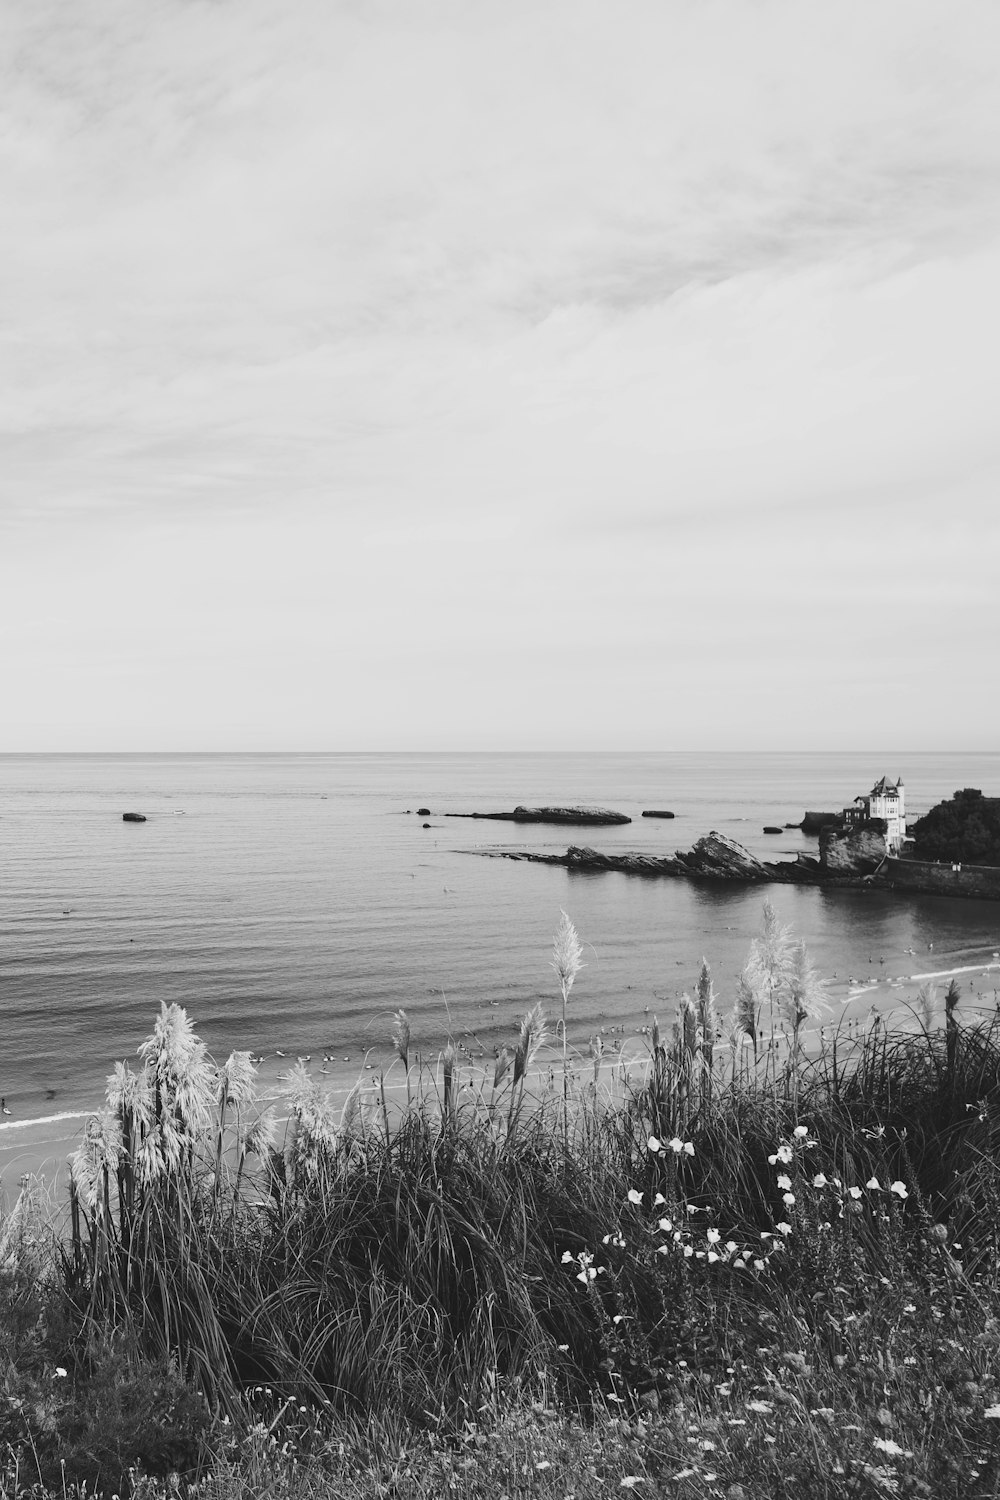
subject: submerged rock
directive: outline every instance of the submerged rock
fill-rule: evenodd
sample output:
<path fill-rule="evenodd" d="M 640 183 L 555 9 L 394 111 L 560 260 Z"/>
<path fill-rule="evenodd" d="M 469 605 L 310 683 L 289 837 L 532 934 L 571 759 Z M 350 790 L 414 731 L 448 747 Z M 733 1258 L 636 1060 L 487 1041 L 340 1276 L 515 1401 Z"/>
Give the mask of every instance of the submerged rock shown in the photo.
<path fill-rule="evenodd" d="M 674 819 L 675 815 L 673 811 L 663 810 L 643 810 L 642 817 L 647 818 L 670 819 Z"/>
<path fill-rule="evenodd" d="M 145 815 L 135 812 L 127 812 L 123 814 L 122 820 L 128 822 L 142 823 L 147 820 Z"/>

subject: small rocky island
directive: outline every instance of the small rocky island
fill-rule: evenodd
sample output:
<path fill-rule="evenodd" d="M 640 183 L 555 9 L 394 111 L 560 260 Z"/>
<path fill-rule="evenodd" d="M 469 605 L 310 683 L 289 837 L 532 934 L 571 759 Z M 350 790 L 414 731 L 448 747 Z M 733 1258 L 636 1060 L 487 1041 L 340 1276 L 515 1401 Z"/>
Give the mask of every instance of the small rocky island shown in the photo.
<path fill-rule="evenodd" d="M 445 813 L 447 817 L 505 821 L 520 823 L 605 826 L 627 824 L 632 821 L 630 817 L 612 810 L 577 807 L 533 807 L 517 806 L 513 811 L 459 813 Z"/>

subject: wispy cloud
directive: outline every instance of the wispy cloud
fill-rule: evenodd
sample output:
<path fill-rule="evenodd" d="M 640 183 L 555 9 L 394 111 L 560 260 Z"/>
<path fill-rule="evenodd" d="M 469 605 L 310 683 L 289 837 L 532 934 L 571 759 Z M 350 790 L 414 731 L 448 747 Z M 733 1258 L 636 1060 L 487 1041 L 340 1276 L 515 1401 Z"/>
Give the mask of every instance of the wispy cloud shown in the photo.
<path fill-rule="evenodd" d="M 879 521 L 925 535 L 940 514 L 990 539 L 1000 451 L 992 405 L 1000 343 L 1000 146 L 995 127 L 1000 17 L 990 3 L 947 8 L 932 0 L 812 7 L 794 3 L 508 3 L 154 0 L 138 9 L 122 0 L 36 0 L 0 14 L 0 196 L 4 219 L 0 314 L 0 574 L 7 628 L 20 631 L 52 586 L 75 620 L 74 644 L 108 685 L 57 723 L 31 690 L 42 669 L 62 680 L 57 641 L 20 662 L 10 744 L 113 722 L 122 661 L 111 645 L 125 617 L 165 682 L 199 684 L 184 743 L 229 732 L 212 717 L 211 673 L 222 661 L 235 687 L 228 722 L 252 736 L 251 684 L 280 639 L 271 689 L 291 736 L 335 743 L 343 724 L 288 708 L 288 656 L 334 664 L 366 744 L 385 731 L 364 685 L 375 671 L 399 689 L 406 652 L 421 654 L 441 680 L 466 650 L 489 659 L 492 679 L 521 694 L 518 736 L 529 743 L 543 694 L 525 683 L 525 650 L 541 685 L 558 655 L 584 639 L 636 657 L 684 638 L 682 610 L 661 607 L 660 577 L 685 601 L 695 560 L 723 585 L 722 615 L 770 650 L 755 579 L 819 567 L 799 650 L 817 653 L 839 626 L 833 573 L 874 553 Z M 921 635 L 917 597 L 938 598 L 943 561 L 961 577 L 957 556 L 911 544 L 911 588 L 887 581 L 905 629 Z M 463 721 L 442 690 L 412 704 L 417 732 L 460 742 Z M 689 642 L 700 672 L 725 675 L 738 647 Z M 117 570 L 136 556 L 159 558 L 156 577 L 134 591 Z M 348 635 L 369 665 L 356 673 L 338 654 Z M 152 706 L 141 730 L 154 744 L 168 729 Z M 490 738 L 488 694 L 476 720 Z"/>

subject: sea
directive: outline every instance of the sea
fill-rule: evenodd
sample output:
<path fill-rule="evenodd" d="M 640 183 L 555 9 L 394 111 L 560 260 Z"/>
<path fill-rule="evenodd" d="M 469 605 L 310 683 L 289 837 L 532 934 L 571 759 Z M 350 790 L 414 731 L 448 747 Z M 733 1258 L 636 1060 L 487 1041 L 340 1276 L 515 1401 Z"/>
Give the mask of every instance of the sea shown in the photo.
<path fill-rule="evenodd" d="M 0 1003 L 2 1015 L 0 1146 L 10 1155 L 26 1126 L 55 1125 L 68 1138 L 100 1102 L 114 1061 L 135 1058 L 163 1002 L 183 1005 L 215 1059 L 241 1048 L 262 1055 L 261 1092 L 276 1094 L 283 1072 L 301 1055 L 334 1094 L 389 1061 L 393 1012 L 406 1009 L 414 1048 L 430 1065 L 450 1036 L 469 1065 L 513 1040 L 524 1012 L 540 1000 L 554 1022 L 559 1009 L 551 942 L 562 910 L 578 927 L 586 962 L 570 995 L 570 1045 L 584 1050 L 594 1034 L 640 1049 L 654 1015 L 665 1028 L 707 959 L 724 1012 L 769 896 L 828 984 L 832 1011 L 887 1009 L 908 993 L 899 983 L 958 971 L 967 1009 L 995 1010 L 1000 993 L 1000 903 L 812 887 L 715 885 L 575 870 L 484 856 L 522 849 L 562 853 L 570 843 L 668 855 L 716 829 L 771 860 L 818 848 L 799 828 L 768 836 L 763 826 L 798 822 L 805 810 L 839 810 L 883 775 L 904 778 L 909 819 L 965 785 L 1000 796 L 1000 754 L 895 752 L 860 753 L 404 753 L 0 755 Z M 605 806 L 630 816 L 627 826 L 575 828 L 466 820 L 445 814 L 512 809 L 516 804 Z M 671 809 L 673 820 L 644 819 L 643 809 Z M 123 822 L 125 811 L 145 814 L 144 823 Z"/>

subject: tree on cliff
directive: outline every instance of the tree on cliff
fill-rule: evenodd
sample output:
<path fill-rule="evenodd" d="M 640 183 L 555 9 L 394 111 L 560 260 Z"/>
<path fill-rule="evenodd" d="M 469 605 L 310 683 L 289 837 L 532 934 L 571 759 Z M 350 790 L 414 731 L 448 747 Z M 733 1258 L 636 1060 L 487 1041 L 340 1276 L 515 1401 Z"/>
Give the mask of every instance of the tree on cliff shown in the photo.
<path fill-rule="evenodd" d="M 912 825 L 911 832 L 915 840 L 915 855 L 923 859 L 1000 866 L 1000 798 L 985 798 L 979 789 L 967 788 L 956 792 L 951 799 L 938 804 Z"/>

